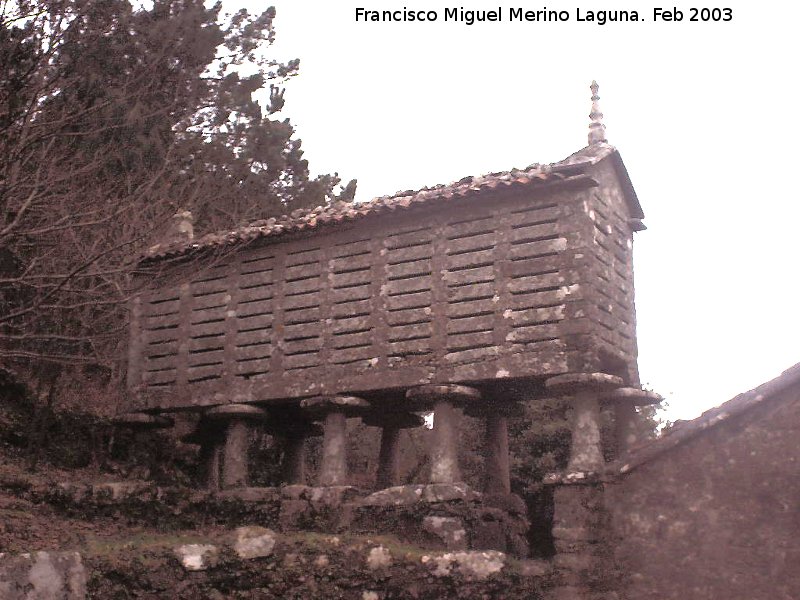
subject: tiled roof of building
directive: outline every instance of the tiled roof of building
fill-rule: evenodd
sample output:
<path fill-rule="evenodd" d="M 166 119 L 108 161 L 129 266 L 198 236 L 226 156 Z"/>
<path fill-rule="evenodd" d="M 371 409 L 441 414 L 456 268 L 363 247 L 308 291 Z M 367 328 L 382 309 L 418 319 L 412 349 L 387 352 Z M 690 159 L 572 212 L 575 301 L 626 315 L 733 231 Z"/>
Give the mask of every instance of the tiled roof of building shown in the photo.
<path fill-rule="evenodd" d="M 505 187 L 555 184 L 582 178 L 582 170 L 611 155 L 619 156 L 613 147 L 603 142 L 584 148 L 562 161 L 546 165 L 534 164 L 526 168 L 478 176 L 466 177 L 450 184 L 433 186 L 413 191 L 405 191 L 364 202 L 353 203 L 339 202 L 310 209 L 301 209 L 280 217 L 257 221 L 237 229 L 209 234 L 189 241 L 178 240 L 157 244 L 151 247 L 143 258 L 148 261 L 161 258 L 174 257 L 200 250 L 237 245 L 258 239 L 311 230 L 326 225 L 334 225 L 355 220 L 371 215 L 402 210 L 427 203 L 474 195 L 483 191 Z"/>

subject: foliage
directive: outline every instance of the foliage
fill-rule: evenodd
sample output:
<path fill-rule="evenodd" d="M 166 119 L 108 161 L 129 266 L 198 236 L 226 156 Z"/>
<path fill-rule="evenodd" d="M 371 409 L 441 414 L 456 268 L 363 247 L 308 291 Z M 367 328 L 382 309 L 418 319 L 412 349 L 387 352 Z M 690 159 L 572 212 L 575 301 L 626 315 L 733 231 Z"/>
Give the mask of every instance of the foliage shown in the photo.
<path fill-rule="evenodd" d="M 338 199 L 352 199 L 355 181 L 336 196 L 339 179 L 335 174 L 312 178 L 290 121 L 276 118 L 285 101 L 281 83 L 298 72 L 299 61 L 280 62 L 267 58 L 263 50 L 274 41 L 274 8 L 253 16 L 243 9 L 225 18 L 219 4 L 207 8 L 201 0 L 156 0 L 150 8 L 136 8 L 127 0 L 26 0 L 0 3 L 0 85 L 0 356 L 7 360 L 42 359 L 52 362 L 92 362 L 114 368 L 125 326 L 124 303 L 131 293 L 131 273 L 137 258 L 156 238 L 177 209 L 191 209 L 200 232 L 233 227 L 248 221 Z M 269 105 L 263 108 L 254 95 L 270 84 Z"/>

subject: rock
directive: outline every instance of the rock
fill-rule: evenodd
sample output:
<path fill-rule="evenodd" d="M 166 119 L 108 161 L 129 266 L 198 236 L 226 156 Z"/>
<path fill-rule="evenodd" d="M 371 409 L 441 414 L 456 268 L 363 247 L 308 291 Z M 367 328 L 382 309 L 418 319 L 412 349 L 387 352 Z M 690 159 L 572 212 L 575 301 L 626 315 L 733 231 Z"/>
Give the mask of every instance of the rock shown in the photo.
<path fill-rule="evenodd" d="M 465 550 L 467 547 L 467 536 L 462 519 L 454 517 L 428 516 L 423 519 L 422 529 L 438 538 L 443 542 L 446 549 L 455 550 Z"/>
<path fill-rule="evenodd" d="M 246 502 L 277 502 L 280 497 L 280 493 L 277 488 L 271 487 L 246 487 L 221 491 L 218 495 L 222 498 L 231 498 L 240 500 Z"/>
<path fill-rule="evenodd" d="M 186 544 L 174 548 L 174 553 L 184 568 L 188 571 L 203 571 L 214 565 L 219 554 L 216 546 L 208 544 Z"/>
<path fill-rule="evenodd" d="M 523 516 L 527 516 L 527 506 L 521 497 L 515 494 L 484 494 L 484 501 L 486 505 L 503 510 L 511 515 Z"/>
<path fill-rule="evenodd" d="M 84 600 L 86 596 L 86 574 L 79 552 L 45 552 L 41 551 L 16 555 L 0 554 L 0 597 L 4 600 Z"/>
<path fill-rule="evenodd" d="M 330 560 L 328 556 L 324 554 L 320 554 L 314 561 L 314 565 L 319 568 L 324 568 L 330 566 Z"/>
<path fill-rule="evenodd" d="M 433 576 L 444 577 L 450 576 L 457 572 L 469 580 L 481 580 L 501 571 L 505 565 L 506 555 L 498 551 L 488 550 L 490 551 L 472 551 L 448 553 L 437 556 L 423 556 L 421 560 L 424 564 L 433 564 Z"/>
<path fill-rule="evenodd" d="M 255 526 L 238 527 L 234 532 L 235 538 L 233 546 L 238 557 L 242 559 L 250 559 L 266 557 L 272 554 L 276 544 L 277 537 L 274 531 L 266 528 Z"/>
<path fill-rule="evenodd" d="M 525 577 L 543 577 L 551 574 L 553 570 L 553 566 L 549 561 L 539 560 L 534 560 L 523 560 L 518 562 L 518 569 L 520 574 Z"/>
<path fill-rule="evenodd" d="M 307 498 L 310 488 L 309 486 L 296 484 L 294 485 L 287 485 L 280 488 L 280 490 L 282 497 L 292 500 L 299 500 Z"/>
<path fill-rule="evenodd" d="M 466 502 L 479 500 L 482 496 L 480 493 L 474 491 L 464 483 L 458 483 L 450 484 L 441 483 L 437 484 L 431 484 L 424 487 L 422 496 L 422 500 L 433 503 L 438 502 L 445 502 L 457 500 L 466 501 Z"/>
<path fill-rule="evenodd" d="M 379 600 L 379 596 L 378 593 L 368 590 L 362 593 L 362 600 Z"/>
<path fill-rule="evenodd" d="M 361 505 L 368 506 L 409 506 L 421 501 L 430 503 L 456 501 L 463 501 L 468 502 L 478 500 L 483 496 L 462 482 L 453 484 L 432 484 L 426 485 L 418 484 L 390 487 L 371 494 L 361 501 Z"/>
<path fill-rule="evenodd" d="M 152 492 L 152 485 L 146 482 L 134 481 L 128 482 L 116 482 L 96 484 L 92 487 L 92 494 L 95 499 L 100 500 L 106 500 L 108 499 L 116 501 L 148 492 Z"/>
<path fill-rule="evenodd" d="M 351 501 L 359 496 L 358 489 L 351 486 L 325 486 L 323 487 L 315 487 L 309 488 L 308 494 L 308 498 L 312 504 L 318 507 L 337 507 L 346 502 Z"/>
<path fill-rule="evenodd" d="M 482 549 L 501 550 L 506 550 L 506 536 L 500 522 L 492 520 L 481 521 L 475 525 L 473 532 L 473 547 Z"/>
<path fill-rule="evenodd" d="M 374 570 L 391 566 L 392 562 L 392 557 L 390 551 L 386 548 L 382 546 L 378 546 L 371 549 L 367 557 L 367 565 L 370 570 Z"/>
<path fill-rule="evenodd" d="M 586 572 L 590 570 L 593 565 L 593 557 L 587 554 L 575 553 L 559 553 L 554 558 L 553 562 L 556 568 L 572 572 Z"/>
<path fill-rule="evenodd" d="M 361 505 L 366 506 L 405 506 L 417 503 L 422 498 L 424 485 L 415 484 L 411 485 L 396 486 L 383 489 L 368 496 L 361 501 Z"/>
<path fill-rule="evenodd" d="M 292 530 L 301 528 L 306 521 L 310 519 L 312 513 L 310 504 L 305 500 L 287 500 L 282 501 L 280 506 L 279 523 L 281 530 Z"/>

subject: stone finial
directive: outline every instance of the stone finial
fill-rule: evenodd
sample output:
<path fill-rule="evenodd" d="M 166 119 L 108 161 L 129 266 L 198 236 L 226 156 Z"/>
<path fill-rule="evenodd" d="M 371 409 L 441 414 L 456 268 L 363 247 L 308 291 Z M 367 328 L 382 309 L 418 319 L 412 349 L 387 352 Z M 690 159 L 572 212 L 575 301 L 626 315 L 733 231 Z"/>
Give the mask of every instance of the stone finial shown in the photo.
<path fill-rule="evenodd" d="M 602 123 L 603 115 L 599 106 L 599 86 L 596 81 L 593 81 L 590 87 L 592 94 L 592 107 L 590 115 L 590 121 L 588 139 L 589 145 L 603 142 L 607 142 L 605 125 Z"/>
<path fill-rule="evenodd" d="M 194 237 L 193 227 L 194 219 L 190 210 L 179 210 L 172 218 L 173 220 L 170 235 L 171 241 L 191 241 Z"/>

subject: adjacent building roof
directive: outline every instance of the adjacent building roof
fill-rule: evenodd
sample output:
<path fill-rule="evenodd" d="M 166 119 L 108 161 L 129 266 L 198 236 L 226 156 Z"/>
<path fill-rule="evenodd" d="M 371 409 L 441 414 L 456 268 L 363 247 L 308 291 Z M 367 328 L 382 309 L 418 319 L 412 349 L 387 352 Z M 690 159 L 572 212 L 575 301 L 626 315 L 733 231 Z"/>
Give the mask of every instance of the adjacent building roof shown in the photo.
<path fill-rule="evenodd" d="M 800 385 L 800 362 L 785 371 L 779 376 L 714 408 L 710 409 L 697 418 L 687 422 L 679 422 L 657 439 L 632 450 L 628 455 L 608 466 L 608 472 L 624 474 L 661 455 L 668 450 L 690 440 L 714 427 L 756 407 L 792 386 Z"/>
<path fill-rule="evenodd" d="M 196 251 L 236 245 L 260 239 L 316 229 L 322 226 L 349 222 L 371 215 L 402 210 L 427 203 L 474 195 L 488 190 L 513 186 L 538 186 L 588 180 L 585 169 L 610 156 L 625 188 L 631 210 L 631 218 L 639 219 L 643 217 L 639 204 L 617 150 L 608 144 L 603 142 L 593 144 L 556 163 L 548 164 L 533 164 L 526 168 L 478 176 L 470 176 L 446 185 L 438 185 L 413 191 L 405 191 L 360 203 L 339 202 L 310 209 L 300 209 L 284 216 L 257 221 L 238 229 L 208 234 L 193 240 L 169 241 L 152 246 L 143 258 L 147 261 L 169 257 L 175 257 Z"/>

